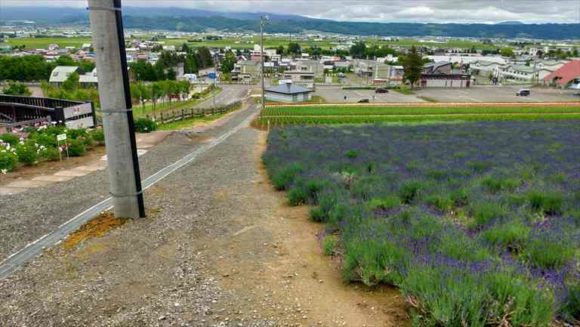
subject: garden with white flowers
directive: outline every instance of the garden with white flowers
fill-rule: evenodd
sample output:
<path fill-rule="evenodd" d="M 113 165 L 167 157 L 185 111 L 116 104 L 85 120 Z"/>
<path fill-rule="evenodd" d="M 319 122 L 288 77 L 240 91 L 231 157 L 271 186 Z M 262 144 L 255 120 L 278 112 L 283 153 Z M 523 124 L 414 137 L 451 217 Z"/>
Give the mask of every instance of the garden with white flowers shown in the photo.
<path fill-rule="evenodd" d="M 95 147 L 104 145 L 104 136 L 102 128 L 92 129 L 68 129 L 64 126 L 52 125 L 42 125 L 34 127 L 27 127 L 0 135 L 0 173 L 6 174 L 16 170 L 23 166 L 33 166 L 43 162 L 59 161 L 67 157 L 79 157 L 84 155 L 90 150 Z M 57 136 L 66 134 L 66 140 L 61 141 L 57 140 Z"/>

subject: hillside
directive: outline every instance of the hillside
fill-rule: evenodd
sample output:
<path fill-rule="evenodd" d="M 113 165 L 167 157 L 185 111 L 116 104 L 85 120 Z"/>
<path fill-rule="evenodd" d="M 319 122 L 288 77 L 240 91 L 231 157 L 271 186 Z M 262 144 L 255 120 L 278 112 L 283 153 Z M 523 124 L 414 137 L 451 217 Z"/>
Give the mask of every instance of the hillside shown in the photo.
<path fill-rule="evenodd" d="M 382 23 L 348 22 L 320 19 L 316 19 L 292 15 L 277 15 L 273 14 L 267 30 L 272 33 L 299 33 L 305 31 L 312 31 L 356 35 L 401 36 L 432 36 L 506 38 L 569 39 L 577 37 L 580 24 L 527 24 L 511 22 L 495 24 L 432 24 L 410 23 Z M 171 30 L 189 32 L 203 32 L 209 29 L 224 31 L 259 31 L 258 18 L 264 13 L 231 13 L 203 10 L 175 8 L 146 8 L 128 7 L 124 9 L 125 27 L 149 30 Z M 28 20 L 44 25 L 89 24 L 86 9 L 40 8 L 34 11 L 16 7 L 5 7 L 0 14 L 0 24 L 12 24 L 18 20 Z"/>

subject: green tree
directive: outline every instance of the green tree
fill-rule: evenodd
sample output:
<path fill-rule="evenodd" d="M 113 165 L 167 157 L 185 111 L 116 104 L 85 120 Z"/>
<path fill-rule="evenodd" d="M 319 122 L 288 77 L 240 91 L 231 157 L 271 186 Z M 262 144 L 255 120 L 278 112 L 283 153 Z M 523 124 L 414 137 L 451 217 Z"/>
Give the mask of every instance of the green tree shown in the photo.
<path fill-rule="evenodd" d="M 213 59 L 210 50 L 206 47 L 200 47 L 197 52 L 198 59 L 198 63 L 200 68 L 205 68 L 213 66 Z"/>
<path fill-rule="evenodd" d="M 302 50 L 300 44 L 299 44 L 295 42 L 292 42 L 288 44 L 288 53 L 292 55 L 297 55 L 301 54 Z"/>
<path fill-rule="evenodd" d="M 62 89 L 67 92 L 71 93 L 76 91 L 79 87 L 80 86 L 79 81 L 80 77 L 78 73 L 77 72 L 73 72 L 63 83 L 62 85 Z"/>
<path fill-rule="evenodd" d="M 153 103 L 153 110 L 155 113 L 156 106 L 158 99 L 164 96 L 164 91 L 159 83 L 161 82 L 153 82 L 155 83 L 151 83 L 150 87 L 151 89 L 150 93 L 151 99 Z"/>
<path fill-rule="evenodd" d="M 320 57 L 322 53 L 322 49 L 320 47 L 316 46 L 311 46 L 307 51 L 310 55 L 311 56 L 316 59 Z"/>
<path fill-rule="evenodd" d="M 191 83 L 190 85 L 189 81 L 179 81 L 178 84 L 180 92 L 184 98 L 189 98 L 189 94 L 191 87 Z"/>
<path fill-rule="evenodd" d="M 230 74 L 233 69 L 235 64 L 237 60 L 236 56 L 231 50 L 225 53 L 224 59 L 221 63 L 221 72 L 225 74 Z"/>
<path fill-rule="evenodd" d="M 276 52 L 277 54 L 282 55 L 285 53 L 285 49 L 283 45 L 281 45 L 277 47 Z"/>
<path fill-rule="evenodd" d="M 81 71 L 86 72 L 91 72 L 95 67 L 95 63 L 92 61 L 85 59 L 83 59 L 77 62 L 77 63 Z"/>
<path fill-rule="evenodd" d="M 149 63 L 144 60 L 139 60 L 129 64 L 130 69 L 133 71 L 138 81 L 157 81 L 159 78 L 155 69 L 152 64 Z"/>
<path fill-rule="evenodd" d="M 512 57 L 514 56 L 514 52 L 512 48 L 508 47 L 507 47 L 500 49 L 500 54 L 505 57 Z"/>
<path fill-rule="evenodd" d="M 18 82 L 9 81 L 7 87 L 2 90 L 2 93 L 8 95 L 14 95 L 29 96 L 32 94 L 31 92 L 26 85 L 23 84 Z"/>
<path fill-rule="evenodd" d="M 411 84 L 412 89 L 414 85 L 420 79 L 423 68 L 423 61 L 422 56 L 418 53 L 416 47 L 412 46 L 408 54 L 400 57 L 400 61 L 403 67 L 404 71 L 403 79 Z"/>
<path fill-rule="evenodd" d="M 56 65 L 53 63 L 46 62 L 42 56 L 36 55 L 32 55 L 28 56 L 19 57 L 5 56 L 0 56 L 0 80 L 27 81 L 39 81 L 48 80 L 52 71 Z"/>
<path fill-rule="evenodd" d="M 142 82 L 138 82 L 137 84 L 131 83 L 130 86 L 130 92 L 132 100 L 132 103 L 139 102 L 141 102 L 140 101 L 142 97 L 141 90 L 138 85 L 138 84 Z"/>
<path fill-rule="evenodd" d="M 363 41 L 359 41 L 350 47 L 350 55 L 354 58 L 364 58 L 366 55 L 367 47 L 366 49 L 366 45 Z"/>
<path fill-rule="evenodd" d="M 71 57 L 67 55 L 65 55 L 58 57 L 55 61 L 56 65 L 59 66 L 77 66 L 77 62 L 74 61 Z"/>
<path fill-rule="evenodd" d="M 141 98 L 141 104 L 143 109 L 144 109 L 145 103 L 146 100 L 150 100 L 151 98 L 151 90 L 143 83 L 141 82 L 137 84 Z"/>
<path fill-rule="evenodd" d="M 185 57 L 184 66 L 184 72 L 190 74 L 197 74 L 199 70 L 199 66 L 197 56 L 193 53 L 187 53 Z"/>

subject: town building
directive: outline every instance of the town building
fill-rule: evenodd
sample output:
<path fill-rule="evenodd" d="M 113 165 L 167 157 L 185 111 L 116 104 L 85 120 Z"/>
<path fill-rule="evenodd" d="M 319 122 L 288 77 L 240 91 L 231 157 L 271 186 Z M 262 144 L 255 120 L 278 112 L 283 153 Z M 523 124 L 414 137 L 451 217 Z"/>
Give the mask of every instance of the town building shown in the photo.
<path fill-rule="evenodd" d="M 567 87 L 574 88 L 578 88 L 578 85 L 580 85 L 580 60 L 572 60 L 553 72 L 544 77 L 543 81 L 545 85 L 555 86 L 563 88 Z"/>
<path fill-rule="evenodd" d="M 353 72 L 361 77 L 366 77 L 370 79 L 373 83 L 384 83 L 389 81 L 390 74 L 390 67 L 392 66 L 386 64 L 382 61 L 359 59 L 354 59 L 352 65 L 353 63 Z"/>
<path fill-rule="evenodd" d="M 295 84 L 288 82 L 277 86 L 271 87 L 265 89 L 265 96 L 266 100 L 271 101 L 277 102 L 294 103 L 301 102 L 310 101 L 311 99 L 312 90 Z"/>
<path fill-rule="evenodd" d="M 231 73 L 231 77 L 233 81 L 237 81 L 245 83 L 250 83 L 259 77 L 259 72 L 260 74 L 261 68 L 260 63 L 250 60 L 237 61 L 239 62 L 234 64 L 234 68 Z"/>
<path fill-rule="evenodd" d="M 78 71 L 80 67 L 74 66 L 58 66 L 53 69 L 49 78 L 49 83 L 54 86 L 61 86 L 70 76 L 72 74 Z"/>

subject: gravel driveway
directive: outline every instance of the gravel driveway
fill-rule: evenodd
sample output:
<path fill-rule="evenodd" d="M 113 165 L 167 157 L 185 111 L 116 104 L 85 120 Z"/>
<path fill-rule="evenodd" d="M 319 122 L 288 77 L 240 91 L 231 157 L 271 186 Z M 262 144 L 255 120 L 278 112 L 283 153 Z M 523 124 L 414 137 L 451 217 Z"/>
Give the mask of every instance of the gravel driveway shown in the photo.
<path fill-rule="evenodd" d="M 307 208 L 288 208 L 282 195 L 272 190 L 262 170 L 260 157 L 265 145 L 265 132 L 244 128 L 188 165 L 145 192 L 149 218 L 131 221 L 101 238 L 87 240 L 71 251 L 57 246 L 7 279 L 0 281 L 0 326 L 402 326 L 408 325 L 402 299 L 395 290 L 383 288 L 373 290 L 343 284 L 336 263 L 321 256 L 316 235 L 322 227 L 307 221 Z M 46 201 L 52 193 L 54 204 L 44 204 L 49 215 L 42 216 L 43 221 L 54 226 L 106 193 L 104 174 L 94 174 L 69 185 L 65 184 L 33 194 Z M 234 114 L 227 123 L 189 139 L 184 135 L 174 135 L 145 156 L 143 163 L 145 175 L 195 148 L 196 143 L 215 136 L 240 122 L 256 109 L 248 109 Z M 35 210 L 18 202 L 23 198 L 13 197 L 2 204 L 15 204 L 27 212 L 18 215 L 16 219 L 32 222 L 36 219 L 28 217 Z M 92 183 L 101 183 L 89 194 L 75 194 Z M 37 235 L 50 230 L 48 226 L 37 227 Z M 2 217 L 10 217 L 18 213 L 12 208 L 10 214 Z M 71 205 L 63 206 L 63 201 L 72 201 Z M 33 235 L 21 230 L 22 235 Z"/>
<path fill-rule="evenodd" d="M 0 196 L 0 261 L 29 243 L 41 237 L 94 204 L 108 197 L 108 170 L 103 170 L 62 183 L 53 184 L 14 195 Z M 248 115 L 250 111 L 241 111 L 231 115 L 225 124 L 217 124 L 215 128 L 202 133 L 191 133 L 192 138 L 182 134 L 174 134 L 168 137 L 166 141 L 150 150 L 144 156 L 140 157 L 141 173 L 143 178 L 147 177 L 191 152 L 205 139 L 215 137 L 244 120 Z M 237 97 L 248 91 L 238 87 L 226 92 L 232 97 Z M 202 138 L 196 136 L 202 134 Z"/>

